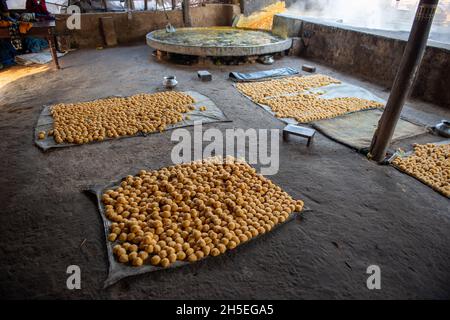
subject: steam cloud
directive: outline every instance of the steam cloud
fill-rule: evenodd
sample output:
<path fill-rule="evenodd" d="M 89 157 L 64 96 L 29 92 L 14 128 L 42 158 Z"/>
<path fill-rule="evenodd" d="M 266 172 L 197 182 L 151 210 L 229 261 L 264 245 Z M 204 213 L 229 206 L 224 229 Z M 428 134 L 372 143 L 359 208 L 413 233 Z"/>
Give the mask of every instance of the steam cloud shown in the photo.
<path fill-rule="evenodd" d="M 356 27 L 381 30 L 409 32 L 412 25 L 419 0 L 317 0 L 287 0 L 288 8 L 288 13 L 301 16 L 312 17 Z M 450 43 L 450 0 L 441 0 L 433 22 L 430 39 L 443 42 Z"/>

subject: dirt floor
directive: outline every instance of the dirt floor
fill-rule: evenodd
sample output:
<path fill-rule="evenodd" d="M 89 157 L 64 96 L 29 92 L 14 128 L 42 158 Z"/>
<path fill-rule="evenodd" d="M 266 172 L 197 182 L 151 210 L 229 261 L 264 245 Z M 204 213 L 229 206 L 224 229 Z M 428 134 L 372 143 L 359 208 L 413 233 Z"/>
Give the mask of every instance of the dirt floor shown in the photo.
<path fill-rule="evenodd" d="M 42 105 L 60 102 L 74 102 L 117 94 L 128 95 L 144 91 L 161 90 L 162 76 L 175 73 L 179 80 L 179 90 L 194 90 L 211 97 L 233 122 L 205 125 L 204 128 L 284 128 L 282 123 L 238 93 L 227 79 L 229 70 L 250 71 L 286 66 L 300 68 L 304 60 L 287 56 L 273 65 L 217 66 L 208 67 L 215 79 L 204 84 L 197 79 L 198 66 L 181 66 L 155 62 L 148 47 L 142 45 L 101 50 L 84 50 L 71 53 L 61 59 L 62 71 L 49 70 L 21 77 L 11 82 L 3 81 L 0 90 L 0 149 L 3 164 L 0 168 L 2 211 L 0 215 L 1 252 L 0 273 L 0 297 L 5 298 L 67 298 L 208 299 L 215 298 L 254 299 L 366 298 L 370 299 L 417 298 L 450 298 L 450 223 L 449 200 L 418 181 L 388 166 L 380 166 L 367 160 L 361 155 L 319 134 L 309 149 L 301 139 L 280 144 L 280 171 L 270 178 L 296 198 L 303 199 L 310 210 L 304 212 L 300 218 L 230 254 L 178 269 L 166 270 L 125 279 L 106 289 L 102 288 L 108 269 L 105 242 L 100 216 L 93 201 L 81 191 L 91 184 L 101 184 L 144 168 L 157 168 L 171 164 L 170 153 L 173 144 L 170 131 L 141 138 L 125 139 L 56 150 L 44 153 L 33 144 L 33 131 Z M 450 115 L 449 110 L 412 100 L 403 114 L 429 126 Z M 385 99 L 388 94 L 386 90 L 318 65 L 318 71 L 367 88 Z M 66 285 L 66 267 L 74 264 L 80 266 L 82 274 L 81 290 L 67 290 Z M 381 267 L 381 290 L 368 290 L 366 286 L 366 269 L 371 263 Z M 1 71 L 0 78 L 8 72 Z"/>

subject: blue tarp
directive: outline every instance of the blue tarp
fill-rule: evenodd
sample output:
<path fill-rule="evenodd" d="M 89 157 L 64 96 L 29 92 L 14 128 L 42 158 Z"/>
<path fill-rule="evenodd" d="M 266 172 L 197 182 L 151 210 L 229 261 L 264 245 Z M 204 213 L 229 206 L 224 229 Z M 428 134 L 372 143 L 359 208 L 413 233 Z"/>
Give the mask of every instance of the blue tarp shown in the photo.
<path fill-rule="evenodd" d="M 0 63 L 4 66 L 9 66 L 15 64 L 14 58 L 17 53 L 16 51 L 10 42 L 11 41 L 5 40 L 0 40 Z"/>
<path fill-rule="evenodd" d="M 44 49 L 48 48 L 48 42 L 44 39 L 27 36 L 23 41 L 23 43 L 25 51 L 30 51 L 28 52 L 35 53 L 40 52 Z"/>

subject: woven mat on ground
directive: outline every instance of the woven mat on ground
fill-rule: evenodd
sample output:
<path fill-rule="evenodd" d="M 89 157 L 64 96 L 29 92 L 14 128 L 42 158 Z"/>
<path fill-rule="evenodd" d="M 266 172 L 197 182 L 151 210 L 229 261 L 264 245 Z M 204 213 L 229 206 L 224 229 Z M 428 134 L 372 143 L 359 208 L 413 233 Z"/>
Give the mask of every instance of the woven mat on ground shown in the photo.
<path fill-rule="evenodd" d="M 172 125 L 168 125 L 165 130 L 169 130 L 182 127 L 191 126 L 198 121 L 203 123 L 222 122 L 228 122 L 230 121 L 211 99 L 195 91 L 187 91 L 183 93 L 193 96 L 196 102 L 193 105 L 195 106 L 195 110 L 185 113 L 190 116 L 189 120 L 184 119 L 182 121 Z M 57 148 L 74 146 L 78 146 L 79 144 L 65 143 L 57 144 L 53 138 L 46 136 L 43 140 L 38 139 L 38 135 L 41 130 L 47 132 L 53 128 L 53 118 L 50 112 L 50 106 L 44 106 L 37 123 L 34 134 L 35 144 L 41 149 L 45 151 L 52 148 Z M 142 133 L 138 133 L 137 135 L 131 136 L 123 136 L 116 138 L 105 138 L 105 140 L 128 138 L 138 136 L 144 136 L 149 135 Z M 207 110 L 203 111 L 198 110 L 202 106 L 206 106 Z M 160 132 L 152 132 L 151 134 Z"/>
<path fill-rule="evenodd" d="M 382 110 L 367 110 L 344 115 L 336 118 L 312 122 L 313 127 L 328 137 L 334 140 L 361 152 L 370 147 L 371 141 L 379 120 L 382 114 Z M 422 126 L 417 125 L 405 120 L 400 119 L 396 127 L 393 138 L 393 142 L 425 133 L 427 132 L 427 128 Z"/>

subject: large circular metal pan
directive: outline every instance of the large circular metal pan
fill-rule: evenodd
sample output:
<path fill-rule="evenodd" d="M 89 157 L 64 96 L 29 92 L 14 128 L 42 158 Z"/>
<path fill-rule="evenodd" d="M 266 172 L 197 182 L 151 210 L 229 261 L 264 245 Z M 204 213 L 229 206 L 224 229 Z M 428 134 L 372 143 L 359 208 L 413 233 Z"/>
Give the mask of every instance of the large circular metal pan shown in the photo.
<path fill-rule="evenodd" d="M 208 28 L 180 28 L 172 33 L 168 32 L 164 29 L 151 32 L 146 36 L 147 44 L 154 49 L 166 52 L 188 55 L 199 56 L 246 56 L 270 54 L 283 51 L 292 47 L 292 40 L 279 37 L 265 31 L 257 30 L 242 29 L 230 27 L 210 27 Z"/>

